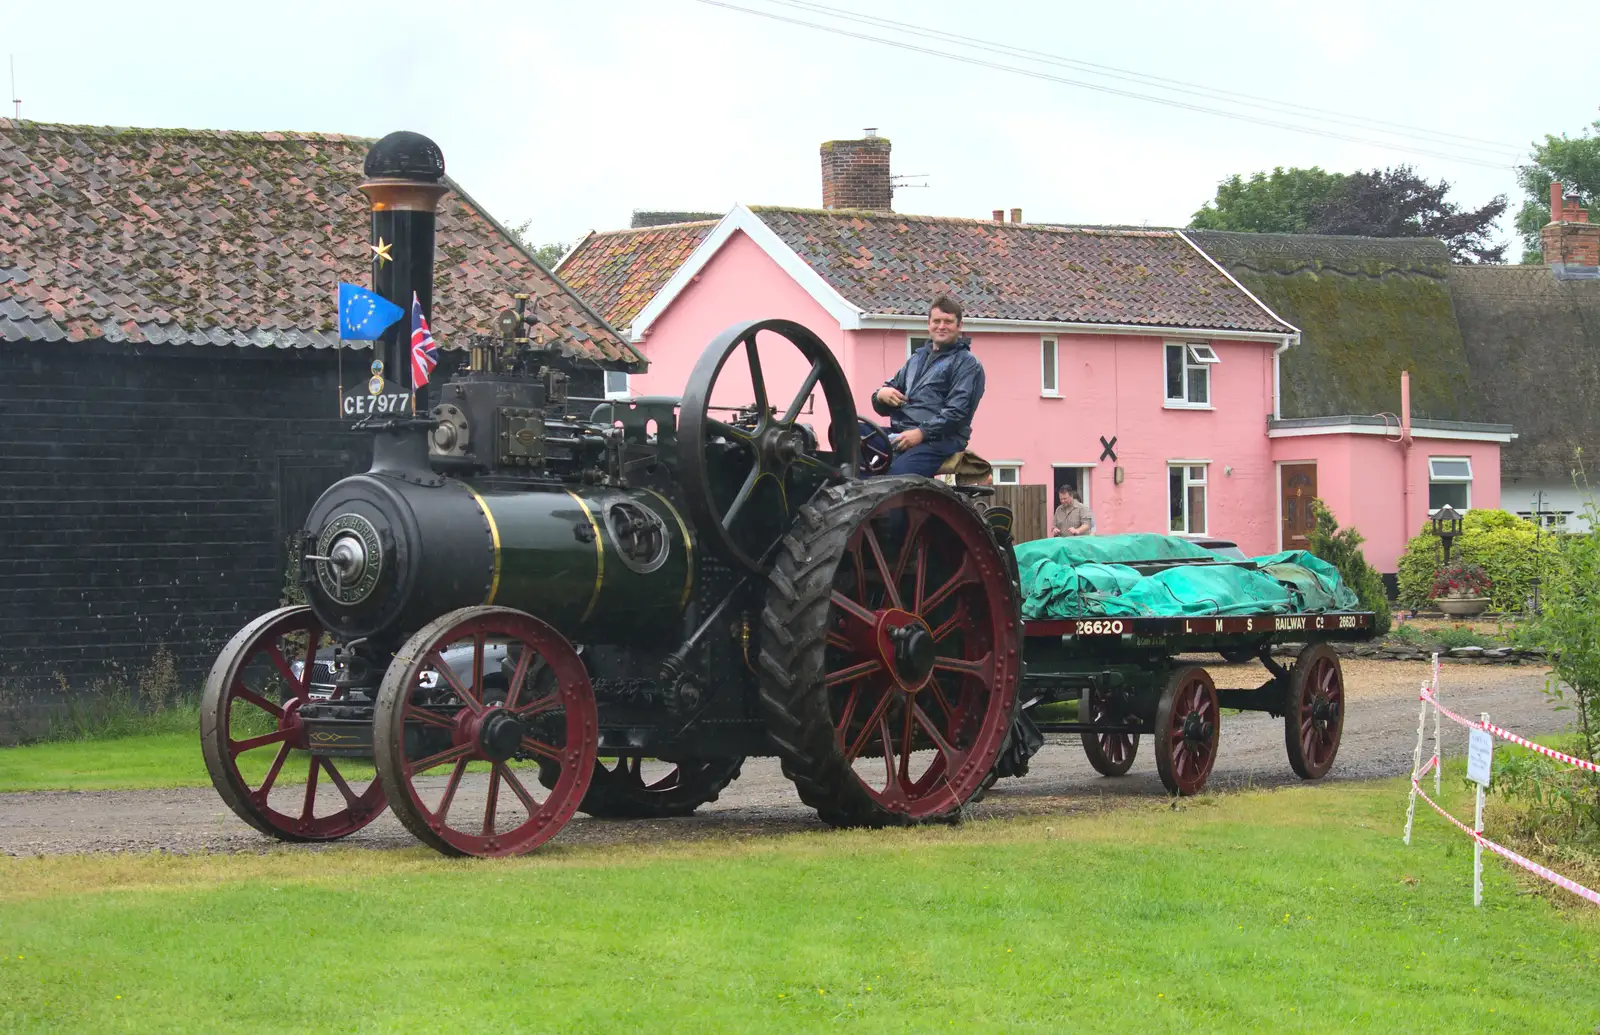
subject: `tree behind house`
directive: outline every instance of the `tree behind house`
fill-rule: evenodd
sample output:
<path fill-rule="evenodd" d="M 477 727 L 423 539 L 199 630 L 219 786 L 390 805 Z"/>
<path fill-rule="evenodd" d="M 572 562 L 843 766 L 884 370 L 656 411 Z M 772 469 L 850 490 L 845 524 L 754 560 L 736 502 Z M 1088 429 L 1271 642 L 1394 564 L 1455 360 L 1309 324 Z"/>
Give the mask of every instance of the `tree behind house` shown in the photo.
<path fill-rule="evenodd" d="M 1307 169 L 1278 167 L 1270 173 L 1256 172 L 1247 180 L 1236 174 L 1219 183 L 1215 199 L 1206 203 L 1193 217 L 1190 228 L 1268 233 L 1310 233 L 1318 214 L 1345 178 L 1343 174 L 1326 172 L 1316 167 Z"/>
<path fill-rule="evenodd" d="M 1216 198 L 1196 212 L 1190 226 L 1199 229 L 1384 237 L 1433 237 L 1445 242 L 1454 262 L 1502 262 L 1505 245 L 1490 244 L 1495 222 L 1505 211 L 1507 202 L 1502 194 L 1476 210 L 1465 210 L 1445 199 L 1452 186 L 1446 181 L 1430 182 L 1405 165 L 1391 168 L 1343 174 L 1326 172 L 1320 169 L 1276 168 L 1271 174 L 1255 173 L 1247 182 L 1237 174 L 1219 184 Z"/>
<path fill-rule="evenodd" d="M 1365 538 L 1354 528 L 1341 530 L 1331 512 L 1317 499 L 1313 504 L 1316 525 L 1309 537 L 1311 553 L 1335 566 L 1346 583 L 1358 596 L 1362 609 L 1373 612 L 1375 636 L 1387 635 L 1391 625 L 1391 613 L 1386 591 L 1380 575 L 1369 566 L 1360 548 Z"/>
<path fill-rule="evenodd" d="M 1528 195 L 1517 215 L 1516 228 L 1523 241 L 1522 263 L 1543 264 L 1540 229 L 1550 221 L 1549 189 L 1553 182 L 1561 182 L 1567 194 L 1577 194 L 1589 210 L 1591 221 L 1600 222 L 1600 119 L 1576 137 L 1546 135 L 1544 143 L 1535 145 L 1530 155 L 1531 163 L 1517 169 L 1518 181 Z"/>
<path fill-rule="evenodd" d="M 531 228 L 532 219 L 528 219 L 515 226 L 507 226 L 508 230 L 523 248 L 529 252 L 538 262 L 548 270 L 553 270 L 569 249 L 568 243 L 560 242 L 551 242 L 536 246 L 532 244 L 528 236 Z"/>

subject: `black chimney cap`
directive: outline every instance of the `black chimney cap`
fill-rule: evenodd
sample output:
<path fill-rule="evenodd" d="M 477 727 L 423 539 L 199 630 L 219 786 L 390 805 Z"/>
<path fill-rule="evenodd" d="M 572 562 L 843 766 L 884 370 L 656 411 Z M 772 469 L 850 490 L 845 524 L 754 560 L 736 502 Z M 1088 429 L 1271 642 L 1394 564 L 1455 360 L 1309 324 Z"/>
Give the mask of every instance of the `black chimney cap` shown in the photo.
<path fill-rule="evenodd" d="M 429 137 L 408 130 L 389 133 L 371 147 L 364 161 L 364 174 L 368 179 L 389 178 L 428 182 L 436 182 L 444 176 L 445 166 L 441 150 Z"/>

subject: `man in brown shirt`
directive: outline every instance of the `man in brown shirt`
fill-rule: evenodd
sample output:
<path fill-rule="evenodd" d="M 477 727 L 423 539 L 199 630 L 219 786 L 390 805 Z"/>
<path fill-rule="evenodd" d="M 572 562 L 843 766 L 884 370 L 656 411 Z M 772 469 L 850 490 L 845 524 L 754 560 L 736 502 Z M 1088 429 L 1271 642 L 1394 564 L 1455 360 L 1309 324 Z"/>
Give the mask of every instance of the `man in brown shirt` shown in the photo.
<path fill-rule="evenodd" d="M 1063 484 L 1058 491 L 1059 506 L 1055 509 L 1052 536 L 1076 536 L 1092 534 L 1094 522 L 1092 513 L 1088 507 L 1076 500 L 1071 487 Z"/>

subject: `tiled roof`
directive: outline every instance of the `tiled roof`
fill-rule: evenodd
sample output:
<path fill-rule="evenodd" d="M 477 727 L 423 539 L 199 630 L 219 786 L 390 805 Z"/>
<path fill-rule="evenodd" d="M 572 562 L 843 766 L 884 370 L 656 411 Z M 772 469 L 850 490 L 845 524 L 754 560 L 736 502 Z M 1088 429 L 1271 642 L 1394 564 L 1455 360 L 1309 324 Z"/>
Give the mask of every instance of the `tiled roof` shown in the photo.
<path fill-rule="evenodd" d="M 967 317 L 1027 321 L 1125 324 L 1283 333 L 1289 331 L 1173 231 L 1088 229 L 855 211 L 759 207 L 751 211 L 848 301 L 868 313 L 923 315 L 932 295 L 947 291 L 963 303 Z"/>
<path fill-rule="evenodd" d="M 682 265 L 717 224 L 717 219 L 588 234 L 557 267 L 557 274 L 616 328 L 626 328 L 639 312 Z"/>
<path fill-rule="evenodd" d="M 326 348 L 336 343 L 336 282 L 367 283 L 369 209 L 357 188 L 369 140 L 341 135 L 132 129 L 57 125 L 0 119 L 0 340 L 142 342 Z M 642 360 L 607 324 L 536 262 L 453 182 L 438 216 L 434 329 L 443 345 L 470 332 L 491 332 L 495 315 L 520 291 L 535 294 L 542 332 L 575 355 L 634 366 Z"/>

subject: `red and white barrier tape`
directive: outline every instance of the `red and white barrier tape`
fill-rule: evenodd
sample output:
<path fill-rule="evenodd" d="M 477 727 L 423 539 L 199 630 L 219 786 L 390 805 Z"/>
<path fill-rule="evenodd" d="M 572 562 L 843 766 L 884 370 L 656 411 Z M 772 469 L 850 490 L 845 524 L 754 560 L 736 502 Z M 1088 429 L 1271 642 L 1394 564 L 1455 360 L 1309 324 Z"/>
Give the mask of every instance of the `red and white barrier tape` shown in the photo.
<path fill-rule="evenodd" d="M 1421 692 L 1421 699 L 1428 702 L 1444 716 L 1465 727 L 1473 729 L 1483 729 L 1495 736 L 1529 749 L 1561 762 L 1595 773 L 1600 773 L 1600 765 L 1555 750 L 1528 740 L 1492 723 L 1487 724 L 1465 719 L 1439 703 L 1430 689 L 1425 686 Z"/>
<path fill-rule="evenodd" d="M 1565 754 L 1545 746 L 1535 743 L 1491 723 L 1481 726 L 1492 734 L 1519 745 L 1557 760 L 1594 773 L 1600 773 L 1600 765 Z"/>
<path fill-rule="evenodd" d="M 1436 756 L 1412 782 L 1413 790 L 1438 813 L 1467 835 L 1493 852 L 1535 874 L 1600 907 L 1600 893 L 1587 888 L 1487 838 L 1459 820 L 1434 801 L 1421 789 L 1420 779 L 1437 760 Z"/>

